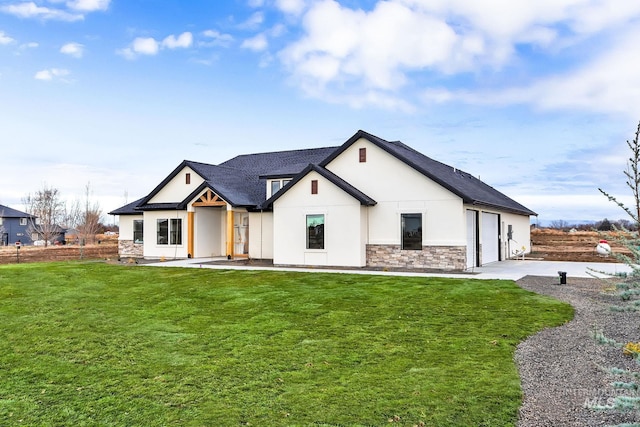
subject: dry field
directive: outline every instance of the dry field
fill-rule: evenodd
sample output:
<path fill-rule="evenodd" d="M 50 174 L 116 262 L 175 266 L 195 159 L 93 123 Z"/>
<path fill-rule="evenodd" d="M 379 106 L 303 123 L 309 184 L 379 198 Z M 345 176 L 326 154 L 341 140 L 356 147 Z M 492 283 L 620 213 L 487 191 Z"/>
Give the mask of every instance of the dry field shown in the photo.
<path fill-rule="evenodd" d="M 117 259 L 118 255 L 118 251 L 117 236 L 106 236 L 100 235 L 96 237 L 100 244 L 92 244 L 82 247 L 72 244 L 61 246 L 50 246 L 46 247 L 28 246 L 22 246 L 19 250 L 14 246 L 0 247 L 0 264 L 8 264 L 28 262 L 43 262 L 73 260 L 86 259 L 86 260 L 97 259 Z"/>
<path fill-rule="evenodd" d="M 616 242 L 616 233 L 612 232 L 602 232 L 586 231 L 568 232 L 552 229 L 535 229 L 531 231 L 532 252 L 530 257 L 552 261 L 608 262 L 619 262 L 612 256 L 607 257 L 600 255 L 596 252 L 596 246 L 601 239 L 607 240 L 613 252 L 622 253 L 628 253 L 627 249 Z"/>

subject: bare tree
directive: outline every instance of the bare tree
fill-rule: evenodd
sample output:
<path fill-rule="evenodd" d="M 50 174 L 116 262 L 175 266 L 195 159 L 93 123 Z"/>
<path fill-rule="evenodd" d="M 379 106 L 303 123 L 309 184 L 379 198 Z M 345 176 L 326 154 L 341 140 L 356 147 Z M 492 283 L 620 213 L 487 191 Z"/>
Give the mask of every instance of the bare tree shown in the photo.
<path fill-rule="evenodd" d="M 59 234 L 61 229 L 60 224 L 64 218 L 64 204 L 60 198 L 59 190 L 44 184 L 42 188 L 33 194 L 28 194 L 23 200 L 26 210 L 31 216 L 30 218 L 29 231 L 32 235 L 37 234 L 39 238 L 43 239 L 45 248 L 48 245 L 51 239 Z"/>
<path fill-rule="evenodd" d="M 86 183 L 85 189 L 84 200 L 76 200 L 71 206 L 67 213 L 67 225 L 76 229 L 78 234 L 79 243 L 83 246 L 88 243 L 95 243 L 95 237 L 101 229 L 101 219 L 102 211 L 98 202 L 90 200 L 92 193 L 90 183 Z"/>
<path fill-rule="evenodd" d="M 561 230 L 568 229 L 570 226 L 568 222 L 564 220 L 553 220 L 552 222 L 551 220 L 550 227 L 552 228 Z"/>

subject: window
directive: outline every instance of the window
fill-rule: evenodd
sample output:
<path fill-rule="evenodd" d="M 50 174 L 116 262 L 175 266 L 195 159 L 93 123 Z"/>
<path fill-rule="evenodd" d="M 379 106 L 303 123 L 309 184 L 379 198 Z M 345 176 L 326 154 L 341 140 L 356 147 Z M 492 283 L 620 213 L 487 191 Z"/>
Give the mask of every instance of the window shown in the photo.
<path fill-rule="evenodd" d="M 157 244 L 162 245 L 170 244 L 173 245 L 182 245 L 182 219 L 157 219 Z"/>
<path fill-rule="evenodd" d="M 318 181 L 316 180 L 312 180 L 311 183 L 311 194 L 318 194 Z"/>
<path fill-rule="evenodd" d="M 0 226 L 3 225 L 3 219 L 4 218 L 0 217 Z"/>
<path fill-rule="evenodd" d="M 157 244 L 161 245 L 168 244 L 169 222 L 167 219 L 157 219 Z"/>
<path fill-rule="evenodd" d="M 185 182 L 187 185 L 190 184 L 190 173 L 186 173 L 185 176 Z"/>
<path fill-rule="evenodd" d="M 143 243 L 143 220 L 134 220 L 133 223 L 133 239 L 134 243 Z"/>
<path fill-rule="evenodd" d="M 366 148 L 360 148 L 359 151 L 359 162 L 363 163 L 366 162 Z"/>
<path fill-rule="evenodd" d="M 271 182 L 271 193 L 272 197 L 274 195 L 280 190 L 281 186 L 281 182 L 279 180 L 275 180 Z"/>
<path fill-rule="evenodd" d="M 316 214 L 314 215 L 306 215 L 307 240 L 307 249 L 324 249 L 324 214 Z"/>
<path fill-rule="evenodd" d="M 171 219 L 170 236 L 170 244 L 175 245 L 182 245 L 182 219 Z"/>
<path fill-rule="evenodd" d="M 422 250 L 422 214 L 418 213 L 408 213 L 406 214 L 401 214 L 402 242 L 402 250 Z"/>
<path fill-rule="evenodd" d="M 22 226 L 26 226 L 27 224 L 27 218 L 20 218 L 20 225 Z M 1 224 L 1 219 L 0 222 Z"/>

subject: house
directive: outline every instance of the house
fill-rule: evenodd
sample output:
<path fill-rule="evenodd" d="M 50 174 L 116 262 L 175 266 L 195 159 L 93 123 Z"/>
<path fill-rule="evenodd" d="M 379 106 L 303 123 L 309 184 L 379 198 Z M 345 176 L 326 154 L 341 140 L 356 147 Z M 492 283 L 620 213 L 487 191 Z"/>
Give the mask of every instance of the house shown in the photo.
<path fill-rule="evenodd" d="M 24 244 L 32 243 L 29 233 L 29 226 L 32 224 L 35 217 L 27 213 L 16 210 L 6 206 L 0 205 L 0 246 L 14 245 L 17 241 Z"/>
<path fill-rule="evenodd" d="M 119 251 L 122 257 L 168 258 L 213 257 L 273 259 L 274 265 L 409 268 L 461 270 L 508 258 L 516 254 L 530 251 L 530 217 L 534 212 L 469 174 L 434 160 L 398 141 L 388 141 L 360 130 L 340 146 L 242 155 L 216 165 L 185 160 L 146 196 L 109 213 L 120 217 Z"/>

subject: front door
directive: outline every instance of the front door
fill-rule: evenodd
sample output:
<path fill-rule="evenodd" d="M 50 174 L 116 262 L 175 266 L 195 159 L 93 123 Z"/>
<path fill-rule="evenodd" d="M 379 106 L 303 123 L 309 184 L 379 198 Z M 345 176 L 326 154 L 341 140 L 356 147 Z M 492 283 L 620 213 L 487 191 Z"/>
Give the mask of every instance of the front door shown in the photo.
<path fill-rule="evenodd" d="M 245 212 L 234 212 L 234 256 L 248 256 L 249 252 L 249 214 Z"/>

